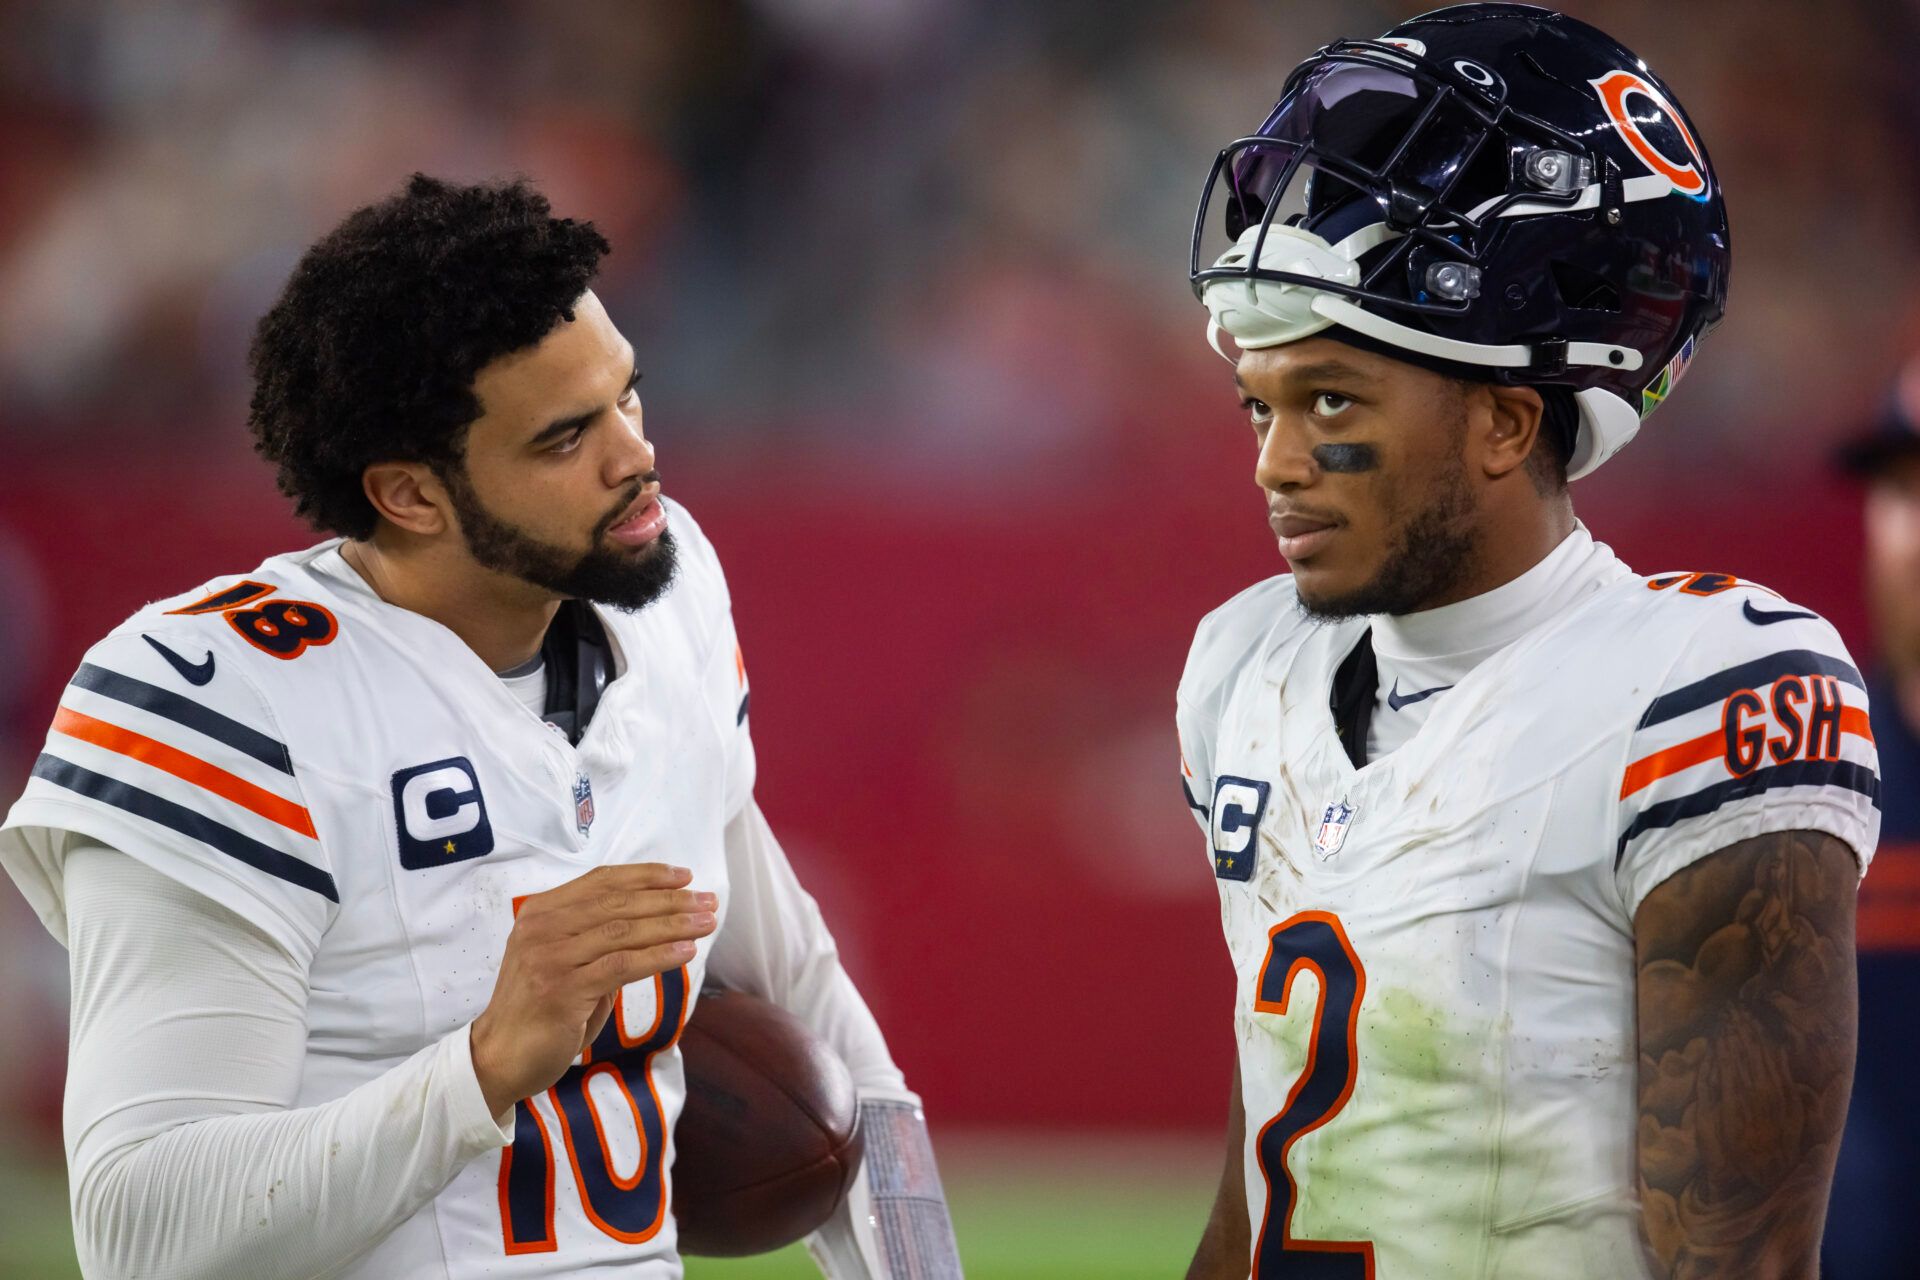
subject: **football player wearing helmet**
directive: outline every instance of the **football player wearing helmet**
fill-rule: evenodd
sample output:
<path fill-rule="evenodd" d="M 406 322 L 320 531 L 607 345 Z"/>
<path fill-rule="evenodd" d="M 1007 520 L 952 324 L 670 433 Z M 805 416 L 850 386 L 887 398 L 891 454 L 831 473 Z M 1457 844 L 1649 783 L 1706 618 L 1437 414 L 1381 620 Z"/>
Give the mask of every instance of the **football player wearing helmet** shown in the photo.
<path fill-rule="evenodd" d="M 1830 625 L 1762 587 L 1719 572 L 1634 573 L 1576 519 L 1568 484 L 1610 460 L 1670 393 L 1724 308 L 1731 254 L 1725 206 L 1702 140 L 1669 87 L 1622 45 L 1584 23 L 1532 6 L 1468 3 L 1322 49 L 1296 68 L 1266 122 L 1221 152 L 1201 198 L 1190 269 L 1212 342 L 1230 360 L 1257 446 L 1255 475 L 1290 574 L 1253 585 L 1201 621 L 1177 697 L 1184 786 L 1207 843 L 1236 977 L 1237 1062 L 1225 1176 L 1189 1276 L 1387 1280 L 1438 1277 L 1812 1276 L 1846 1107 L 1855 1029 L 1854 896 L 1879 832 L 1877 765 L 1862 679 Z"/>

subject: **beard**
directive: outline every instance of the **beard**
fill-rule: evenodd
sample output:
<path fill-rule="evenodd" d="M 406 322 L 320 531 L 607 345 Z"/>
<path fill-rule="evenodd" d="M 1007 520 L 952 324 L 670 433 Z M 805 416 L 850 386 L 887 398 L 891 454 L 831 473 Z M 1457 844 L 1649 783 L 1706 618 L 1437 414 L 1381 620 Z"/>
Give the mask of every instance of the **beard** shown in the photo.
<path fill-rule="evenodd" d="M 1412 613 L 1443 597 L 1472 573 L 1478 553 L 1473 518 L 1478 506 L 1462 459 L 1435 484 L 1424 507 L 1400 524 L 1382 567 L 1369 582 L 1342 594 L 1312 596 L 1303 588 L 1298 593 L 1299 608 L 1311 619 L 1330 622 L 1365 616 Z"/>
<path fill-rule="evenodd" d="M 602 545 L 606 532 L 657 475 L 646 476 L 623 500 L 594 526 L 587 551 L 580 553 L 549 543 L 496 516 L 484 507 L 461 466 L 443 475 L 470 554 L 482 566 L 561 596 L 631 611 L 638 610 L 655 601 L 672 584 L 677 568 L 676 547 L 670 531 L 663 530 L 654 541 L 638 551 L 625 551 Z"/>

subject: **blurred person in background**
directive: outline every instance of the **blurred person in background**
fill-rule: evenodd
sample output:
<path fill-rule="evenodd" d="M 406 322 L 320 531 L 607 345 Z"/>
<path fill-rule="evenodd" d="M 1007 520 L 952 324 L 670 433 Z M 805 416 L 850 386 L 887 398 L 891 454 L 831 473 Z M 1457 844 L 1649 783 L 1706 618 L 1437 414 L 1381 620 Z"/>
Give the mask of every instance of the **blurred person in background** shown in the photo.
<path fill-rule="evenodd" d="M 252 344 L 254 440 L 303 518 L 336 537 L 144 608 L 90 649 L 67 687 L 25 790 L 0 827 L 0 863 L 71 955 L 72 1027 L 65 1119 L 76 1249 L 89 1275 L 292 1280 L 303 1277 L 557 1276 L 604 1268 L 663 1280 L 681 1274 L 667 1163 L 687 1087 L 678 1042 L 706 981 L 762 995 L 791 1011 L 849 1066 L 867 1151 L 851 1191 L 809 1243 L 833 1280 L 958 1279 L 959 1265 L 924 1120 L 829 932 L 758 808 L 746 682 L 728 588 L 713 548 L 686 510 L 665 496 L 641 413 L 639 360 L 590 287 L 610 246 L 591 223 L 559 218 L 527 183 L 457 186 L 416 174 L 400 194 L 355 212 L 305 253 Z"/>
<path fill-rule="evenodd" d="M 1864 485 L 1865 582 L 1878 659 L 1869 676 L 1872 723 L 1881 763 L 1882 840 L 1872 876 L 1864 882 L 1859 910 L 1859 1042 L 1853 1093 L 1822 1253 L 1826 1280 L 1908 1280 L 1920 1272 L 1920 1113 L 1913 1096 L 1914 1065 L 1920 1061 L 1920 359 L 1901 373 L 1880 417 L 1841 447 L 1836 458 L 1841 470 Z"/>
<path fill-rule="evenodd" d="M 1878 834 L 1877 776 L 1862 679 L 1827 621 L 1729 573 L 1637 574 L 1577 521 L 1569 488 L 1628 444 L 1668 396 L 1725 309 L 1731 258 L 1726 206 L 1699 132 L 1646 62 L 1598 29 L 1532 5 L 1466 3 L 1403 22 L 1375 40 L 1337 41 L 1298 66 L 1265 124 L 1221 152 L 1203 195 L 1190 268 L 1217 348 L 1231 360 L 1257 448 L 1254 476 L 1289 572 L 1249 587 L 1201 621 L 1177 695 L 1184 786 L 1207 843 L 1235 974 L 1238 1057 L 1220 1190 L 1189 1280 L 1308 1275 L 1327 1280 L 1404 1280 L 1445 1275 L 1568 1280 L 1724 1276 L 1802 1280 L 1814 1274 L 1854 1054 L 1854 901 Z M 1217 216 L 1230 248 L 1202 253 Z"/>

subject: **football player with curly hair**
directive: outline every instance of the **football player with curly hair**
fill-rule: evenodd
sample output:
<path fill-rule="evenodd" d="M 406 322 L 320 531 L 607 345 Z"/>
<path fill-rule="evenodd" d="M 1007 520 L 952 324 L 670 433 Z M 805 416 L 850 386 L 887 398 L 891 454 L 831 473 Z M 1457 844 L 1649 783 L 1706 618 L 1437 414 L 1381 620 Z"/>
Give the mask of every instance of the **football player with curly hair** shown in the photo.
<path fill-rule="evenodd" d="M 688 512 L 664 494 L 639 396 L 639 361 L 590 286 L 609 245 L 589 223 L 558 217 L 528 183 L 463 186 L 416 175 L 398 195 L 354 213 L 308 250 L 256 333 L 251 425 L 299 513 L 333 538 L 148 605 L 92 648 L 69 685 L 25 791 L 0 830 L 0 861 L 72 955 L 73 1025 L 65 1114 L 76 1245 L 89 1276 L 213 1278 L 555 1276 L 604 1270 L 664 1280 L 680 1275 L 670 1164 L 687 1083 L 677 1042 L 706 982 L 763 995 L 795 1015 L 850 1068 L 867 1155 L 850 1194 L 809 1242 L 835 1280 L 958 1277 L 957 1255 L 922 1115 L 821 919 L 756 804 L 746 674 L 718 556 Z"/>

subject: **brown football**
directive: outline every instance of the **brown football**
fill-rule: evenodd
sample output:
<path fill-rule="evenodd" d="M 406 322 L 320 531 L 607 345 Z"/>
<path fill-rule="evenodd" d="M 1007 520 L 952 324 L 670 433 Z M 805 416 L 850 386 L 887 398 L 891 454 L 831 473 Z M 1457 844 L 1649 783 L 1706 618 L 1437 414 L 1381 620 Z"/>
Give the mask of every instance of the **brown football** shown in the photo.
<path fill-rule="evenodd" d="M 799 1240 L 826 1221 L 841 1202 L 859 1168 L 863 1151 L 856 1091 L 845 1063 L 791 1014 L 765 1000 L 741 991 L 705 990 L 680 1037 L 688 1096 L 674 1130 L 673 1205 L 683 1255 L 736 1256 L 768 1252 Z"/>

